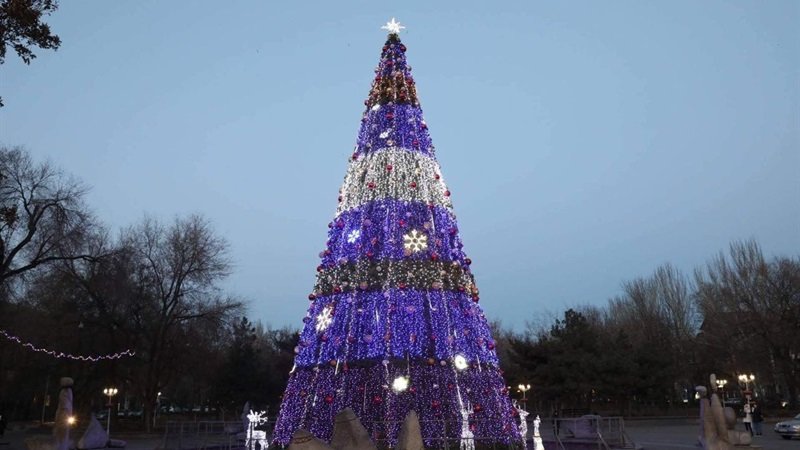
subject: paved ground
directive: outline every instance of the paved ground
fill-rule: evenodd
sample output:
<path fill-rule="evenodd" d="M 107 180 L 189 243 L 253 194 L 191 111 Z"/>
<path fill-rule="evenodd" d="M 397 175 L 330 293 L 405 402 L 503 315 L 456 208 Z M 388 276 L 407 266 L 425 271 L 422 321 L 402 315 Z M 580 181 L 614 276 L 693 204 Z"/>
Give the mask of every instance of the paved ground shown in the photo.
<path fill-rule="evenodd" d="M 627 421 L 626 428 L 629 436 L 646 450 L 663 450 L 698 449 L 697 442 L 698 426 L 696 420 L 683 419 L 685 420 L 663 420 Z M 800 439 L 785 440 L 772 431 L 774 423 L 764 423 L 764 436 L 754 436 L 754 444 L 760 445 L 764 450 L 800 450 Z M 15 428 L 7 431 L 5 436 L 0 439 L 0 450 L 26 450 L 24 439 L 34 436 L 46 437 L 50 435 L 42 430 L 23 430 Z M 112 437 L 128 441 L 127 450 L 155 450 L 160 447 L 162 440 L 160 434 L 117 434 Z M 743 429 L 741 424 L 737 425 Z"/>
<path fill-rule="evenodd" d="M 700 449 L 697 445 L 698 426 L 697 421 L 671 421 L 666 421 L 626 422 L 626 429 L 629 436 L 646 450 L 661 450 Z M 754 444 L 759 445 L 765 450 L 800 450 L 800 439 L 784 440 L 773 431 L 774 422 L 764 423 L 763 436 L 753 436 Z M 744 430 L 743 424 L 737 424 L 739 430 Z"/>

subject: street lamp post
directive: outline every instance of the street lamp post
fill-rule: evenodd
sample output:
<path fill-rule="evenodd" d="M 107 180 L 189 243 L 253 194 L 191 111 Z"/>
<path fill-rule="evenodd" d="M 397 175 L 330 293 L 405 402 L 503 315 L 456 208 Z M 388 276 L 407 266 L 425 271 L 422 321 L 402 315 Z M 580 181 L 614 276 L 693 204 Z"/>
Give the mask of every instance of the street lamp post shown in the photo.
<path fill-rule="evenodd" d="M 531 385 L 529 384 L 518 384 L 518 390 L 523 393 L 522 394 L 523 409 L 527 411 L 527 399 L 526 395 L 527 391 L 531 389 Z"/>
<path fill-rule="evenodd" d="M 724 390 L 725 385 L 729 382 L 725 379 L 717 379 L 716 382 L 718 388 L 722 393 L 723 400 L 723 404 L 724 404 L 726 397 L 725 388 Z"/>
<path fill-rule="evenodd" d="M 107 437 L 110 442 L 110 426 L 111 418 L 112 398 L 118 393 L 118 389 L 113 387 L 103 389 L 103 394 L 108 396 L 108 408 L 107 431 Z"/>
<path fill-rule="evenodd" d="M 753 374 L 745 375 L 747 374 L 742 374 L 737 377 L 739 381 L 744 383 L 745 385 L 745 390 L 749 390 L 749 383 L 753 383 L 755 379 L 755 375 Z"/>

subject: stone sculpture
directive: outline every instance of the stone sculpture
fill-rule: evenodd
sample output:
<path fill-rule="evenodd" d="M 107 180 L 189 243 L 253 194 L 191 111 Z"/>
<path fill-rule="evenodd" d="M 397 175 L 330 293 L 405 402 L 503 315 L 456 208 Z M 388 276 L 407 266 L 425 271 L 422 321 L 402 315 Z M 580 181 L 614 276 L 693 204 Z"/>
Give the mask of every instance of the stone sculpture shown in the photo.
<path fill-rule="evenodd" d="M 306 430 L 302 429 L 298 429 L 293 435 L 289 445 L 288 450 L 334 450 L 324 442 L 314 436 Z"/>
<path fill-rule="evenodd" d="M 732 408 L 728 407 L 723 408 L 722 404 L 716 391 L 716 376 L 711 373 L 710 378 L 711 394 L 709 398 L 705 397 L 708 390 L 702 385 L 695 388 L 700 397 L 701 424 L 700 429 L 700 443 L 705 450 L 730 450 L 736 447 L 749 447 L 752 441 L 750 433 L 734 430 L 736 415 Z"/>
<path fill-rule="evenodd" d="M 399 435 L 397 445 L 395 450 L 424 450 L 424 443 L 421 433 L 421 429 L 418 416 L 416 412 L 412 410 L 407 414 Z"/>
<path fill-rule="evenodd" d="M 70 446 L 69 430 L 72 424 L 73 400 L 72 387 L 74 383 L 73 379 L 68 377 L 63 377 L 60 381 L 61 387 L 53 432 L 54 436 L 54 450 L 69 450 Z"/>
<path fill-rule="evenodd" d="M 89 424 L 83 436 L 78 442 L 78 449 L 97 449 L 106 447 L 109 440 L 108 435 L 93 413 L 90 418 Z"/>
<path fill-rule="evenodd" d="M 359 420 L 351 408 L 346 408 L 336 415 L 330 446 L 335 450 L 377 450 L 377 448 L 370 438 L 369 433 Z"/>

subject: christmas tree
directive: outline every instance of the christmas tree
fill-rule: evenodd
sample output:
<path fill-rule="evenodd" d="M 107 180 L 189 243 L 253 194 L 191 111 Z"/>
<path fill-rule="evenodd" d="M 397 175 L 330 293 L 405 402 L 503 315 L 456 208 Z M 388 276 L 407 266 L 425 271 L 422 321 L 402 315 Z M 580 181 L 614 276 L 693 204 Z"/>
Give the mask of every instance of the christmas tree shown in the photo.
<path fill-rule="evenodd" d="M 384 27 L 389 32 L 366 104 L 356 144 L 338 199 L 339 205 L 329 230 L 304 326 L 275 429 L 275 442 L 286 446 L 297 428 L 305 428 L 320 439 L 330 440 L 335 414 L 350 407 L 375 439 L 390 447 L 394 446 L 403 420 L 410 409 L 418 413 L 426 447 L 442 447 L 444 438 L 478 443 L 509 444 L 520 441 L 513 408 L 500 370 L 491 331 L 479 304 L 479 294 L 462 243 L 448 188 L 444 182 L 418 99 L 414 80 L 398 33 L 402 27 L 393 20 Z"/>

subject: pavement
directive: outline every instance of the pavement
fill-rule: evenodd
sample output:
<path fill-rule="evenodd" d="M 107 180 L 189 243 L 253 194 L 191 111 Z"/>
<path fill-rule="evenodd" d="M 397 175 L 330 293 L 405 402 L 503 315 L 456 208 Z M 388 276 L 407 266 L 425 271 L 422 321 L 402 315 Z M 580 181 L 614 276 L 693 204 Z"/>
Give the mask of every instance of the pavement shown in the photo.
<path fill-rule="evenodd" d="M 668 420 L 626 421 L 626 432 L 636 444 L 640 445 L 646 450 L 669 450 L 690 449 L 699 450 L 697 437 L 699 433 L 699 419 L 685 419 L 683 420 Z M 773 431 L 775 421 L 763 423 L 763 436 L 753 436 L 753 444 L 761 447 L 765 450 L 800 450 L 800 439 L 785 440 Z M 744 425 L 738 422 L 737 429 L 744 432 Z"/>
<path fill-rule="evenodd" d="M 699 428 L 697 419 L 659 419 L 655 418 L 644 420 L 626 420 L 626 431 L 630 438 L 645 450 L 673 450 L 690 449 L 699 450 L 697 439 Z M 26 438 L 37 436 L 44 437 L 51 436 L 46 429 L 36 428 L 10 427 L 6 432 L 4 437 L 0 437 L 0 450 L 27 450 L 24 442 Z M 774 421 L 764 423 L 762 436 L 753 436 L 754 444 L 761 446 L 763 450 L 800 450 L 800 439 L 784 440 L 773 431 Z M 162 434 L 128 433 L 113 434 L 113 439 L 120 439 L 128 441 L 127 450 L 158 450 L 162 443 Z M 737 428 L 743 430 L 743 424 L 737 424 Z"/>

